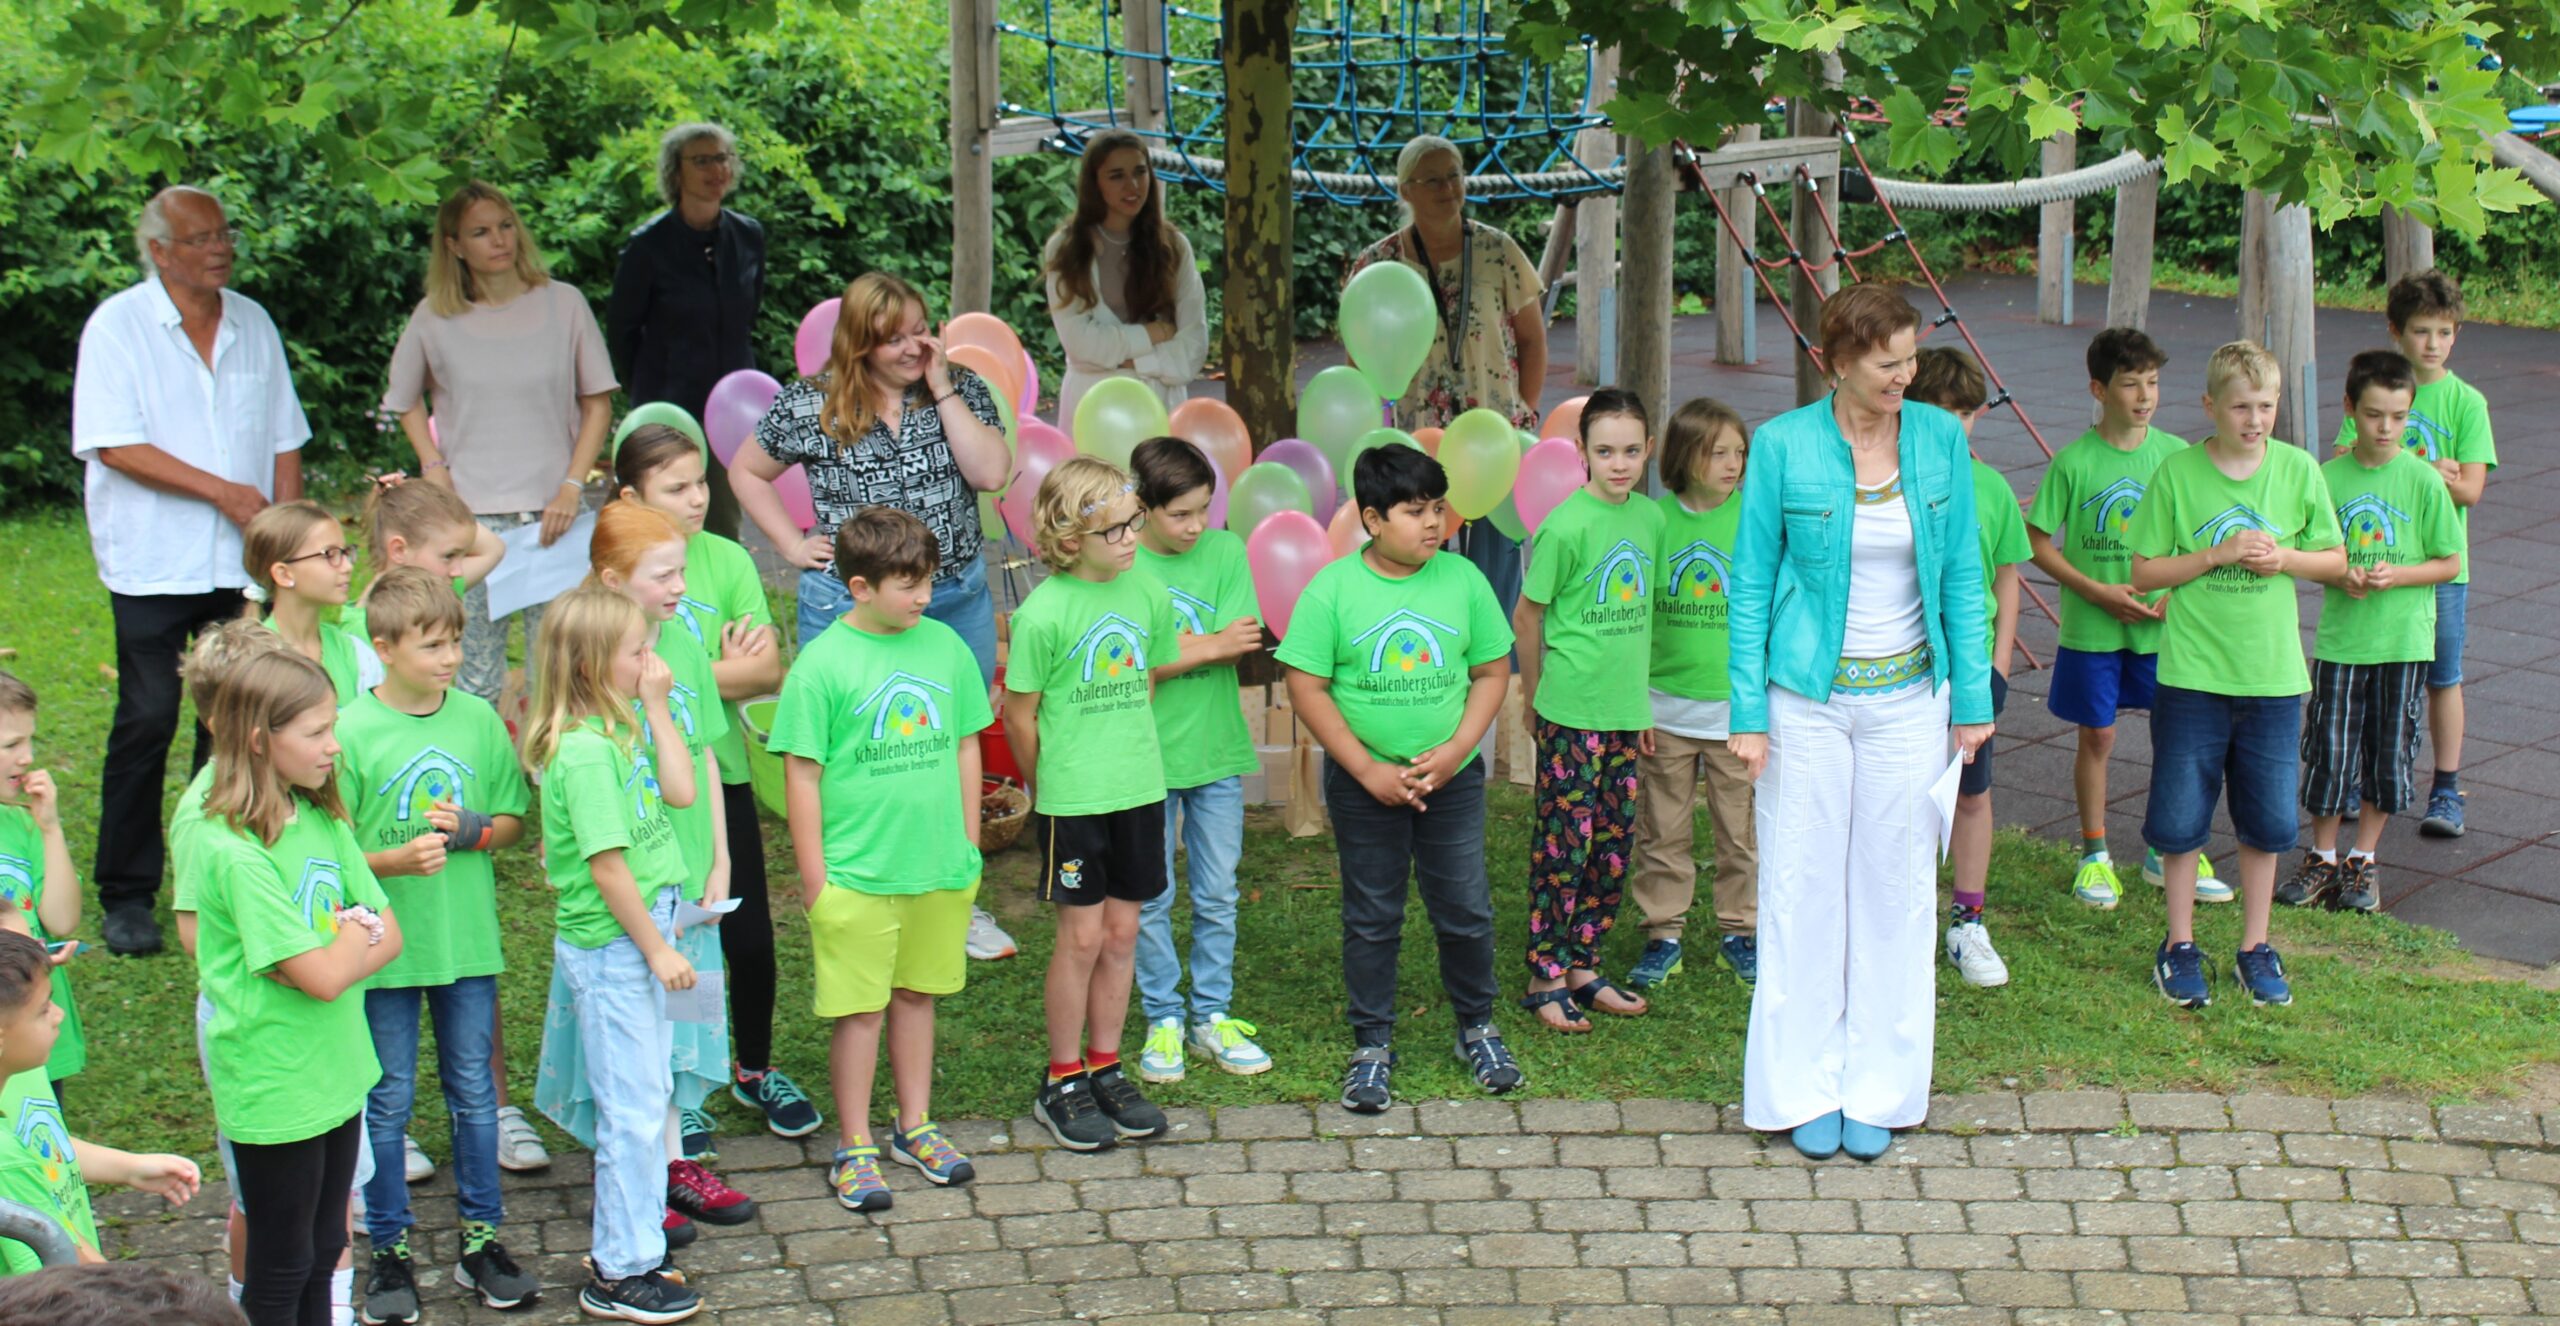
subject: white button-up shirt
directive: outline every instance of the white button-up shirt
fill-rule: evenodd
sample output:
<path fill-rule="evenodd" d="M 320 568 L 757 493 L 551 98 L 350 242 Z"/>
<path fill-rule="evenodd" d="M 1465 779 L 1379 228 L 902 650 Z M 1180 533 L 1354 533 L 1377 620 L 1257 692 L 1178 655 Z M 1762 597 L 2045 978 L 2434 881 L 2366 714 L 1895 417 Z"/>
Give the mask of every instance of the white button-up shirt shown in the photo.
<path fill-rule="evenodd" d="M 245 586 L 240 530 L 210 502 L 152 488 L 105 465 L 97 453 L 112 447 L 147 444 L 222 479 L 255 487 L 272 498 L 276 456 L 303 447 L 311 432 L 291 380 L 283 344 L 267 313 L 252 299 L 225 288 L 210 368 L 183 330 L 181 314 L 156 275 L 104 301 L 90 316 L 81 337 L 73 394 L 72 447 L 86 462 L 86 504 L 94 557 L 107 589 L 123 595 L 181 595 Z"/>

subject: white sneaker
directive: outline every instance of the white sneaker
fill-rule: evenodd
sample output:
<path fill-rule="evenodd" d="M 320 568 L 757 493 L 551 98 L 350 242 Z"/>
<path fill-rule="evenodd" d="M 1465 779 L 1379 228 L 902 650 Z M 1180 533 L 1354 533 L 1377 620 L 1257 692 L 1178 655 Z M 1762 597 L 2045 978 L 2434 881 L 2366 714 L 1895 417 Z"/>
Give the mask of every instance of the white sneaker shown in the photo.
<path fill-rule="evenodd" d="M 1186 1066 L 1182 1022 L 1177 1016 L 1157 1020 L 1150 1024 L 1139 1063 L 1139 1074 L 1142 1080 L 1151 1084 L 1179 1083 L 1186 1075 Z"/>
<path fill-rule="evenodd" d="M 503 1168 L 517 1173 L 546 1169 L 551 1163 L 551 1159 L 537 1134 L 518 1107 L 503 1106 L 497 1111 L 498 1137 L 498 1162 Z"/>
<path fill-rule="evenodd" d="M 1222 1014 L 1208 1022 L 1194 1024 L 1190 1032 L 1192 1048 L 1215 1063 L 1224 1072 L 1239 1075 L 1255 1075 L 1269 1070 L 1273 1064 L 1269 1054 L 1251 1038 L 1259 1032 L 1254 1025 Z"/>
<path fill-rule="evenodd" d="M 404 1133 L 403 1138 L 405 1180 L 411 1185 L 433 1179 L 436 1172 L 435 1164 L 418 1145 L 414 1139 Z"/>
<path fill-rule="evenodd" d="M 1963 979 L 1973 986 L 1987 988 L 2004 986 L 2010 979 L 2005 963 L 1996 951 L 1984 925 L 1977 920 L 1952 923 L 1946 932 L 1945 949 L 1948 960 L 1958 968 Z"/>
<path fill-rule="evenodd" d="M 1018 950 L 1014 941 L 987 911 L 973 907 L 964 949 L 968 958 L 981 961 L 995 961 L 1015 956 Z"/>

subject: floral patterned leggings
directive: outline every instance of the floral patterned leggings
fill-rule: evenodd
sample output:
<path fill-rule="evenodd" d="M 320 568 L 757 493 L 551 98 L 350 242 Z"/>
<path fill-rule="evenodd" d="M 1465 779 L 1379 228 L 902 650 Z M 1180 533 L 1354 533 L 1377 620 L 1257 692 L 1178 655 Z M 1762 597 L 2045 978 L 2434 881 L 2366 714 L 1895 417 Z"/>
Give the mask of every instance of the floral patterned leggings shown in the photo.
<path fill-rule="evenodd" d="M 1585 731 L 1536 719 L 1532 734 L 1535 747 L 1535 814 L 1532 824 L 1528 963 L 1533 979 L 1562 979 L 1570 969 L 1594 967 L 1600 941 L 1616 923 L 1632 858 L 1632 833 L 1637 807 L 1637 733 L 1633 731 Z"/>

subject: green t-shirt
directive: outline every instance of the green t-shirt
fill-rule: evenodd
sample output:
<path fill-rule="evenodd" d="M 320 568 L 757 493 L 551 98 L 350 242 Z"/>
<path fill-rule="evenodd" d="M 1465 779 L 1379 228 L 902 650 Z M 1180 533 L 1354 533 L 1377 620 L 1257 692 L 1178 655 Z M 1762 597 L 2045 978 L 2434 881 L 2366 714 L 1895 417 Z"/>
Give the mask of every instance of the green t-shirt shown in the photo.
<path fill-rule="evenodd" d="M 48 934 L 39 912 L 47 884 L 44 871 L 45 853 L 42 832 L 29 809 L 14 805 L 0 805 L 0 894 L 23 910 L 35 938 L 46 943 L 66 937 Z M 50 972 L 53 1000 L 64 1011 L 59 1035 L 46 1067 L 51 1079 L 58 1080 L 79 1073 L 85 1065 L 85 1042 L 66 967 L 54 966 Z M 60 882 L 76 889 L 77 880 Z"/>
<path fill-rule="evenodd" d="M 340 624 L 350 638 L 370 647 L 373 638 L 365 597 L 360 597 L 344 609 Z M 469 584 L 463 577 L 453 577 L 451 584 L 457 599 L 467 598 Z"/>
<path fill-rule="evenodd" d="M 361 690 L 360 670 L 354 634 L 339 624 L 323 621 L 316 630 L 321 648 L 320 664 L 332 681 L 338 702 L 343 707 L 351 703 Z M 281 636 L 281 629 L 270 615 L 262 623 Z M 356 630 L 363 630 L 361 613 L 350 610 L 357 618 Z"/>
<path fill-rule="evenodd" d="M 727 709 L 719 700 L 709 656 L 689 632 L 672 620 L 658 628 L 655 650 L 674 674 L 668 709 L 683 732 L 685 745 L 693 757 L 696 795 L 689 807 L 670 809 L 685 870 L 681 896 L 697 902 L 705 891 L 717 848 L 713 819 L 715 800 L 722 794 L 710 771 L 713 744 L 729 732 Z M 645 735 L 647 722 L 644 709 L 635 701 L 633 715 L 641 721 Z"/>
<path fill-rule="evenodd" d="M 703 530 L 688 538 L 685 572 L 686 588 L 675 616 L 714 662 L 721 657 L 723 629 L 734 623 L 752 628 L 774 624 L 769 599 L 751 555 L 736 541 Z M 727 729 L 710 744 L 720 766 L 721 782 L 735 786 L 750 781 L 744 731 L 735 703 L 722 703 Z"/>
<path fill-rule="evenodd" d="M 1690 511 L 1674 493 L 1659 498 L 1663 524 L 1653 606 L 1649 685 L 1653 689 L 1688 700 L 1729 700 L 1729 633 L 1727 587 L 1741 511 L 1738 491 L 1704 514 Z"/>
<path fill-rule="evenodd" d="M 1536 713 L 1554 724 L 1587 731 L 1649 730 L 1653 722 L 1646 681 L 1652 649 L 1653 584 L 1658 578 L 1664 514 L 1656 502 L 1634 498 L 1613 505 L 1585 489 L 1576 491 L 1552 511 L 1533 538 L 1522 596 L 1547 607 L 1543 620 L 1544 659 L 1535 702 Z"/>
<path fill-rule="evenodd" d="M 337 907 L 358 902 L 380 909 L 389 906 L 348 824 L 304 803 L 270 847 L 216 819 L 204 824 L 197 848 L 205 871 L 198 897 L 198 971 L 215 1013 L 207 1041 L 210 1081 L 218 1128 L 235 1142 L 277 1144 L 315 1137 L 357 1115 L 380 1076 L 360 988 L 323 1002 L 268 977 L 281 962 L 335 941 Z"/>
<path fill-rule="evenodd" d="M 628 751 L 606 731 L 602 719 L 591 719 L 560 735 L 558 748 L 542 773 L 540 794 L 546 870 L 556 892 L 555 923 L 559 936 L 580 949 L 600 948 L 625 934 L 598 891 L 589 860 L 603 851 L 620 849 L 643 905 L 652 902 L 660 889 L 681 884 L 688 872 L 669 810 L 661 800 L 652 747 L 644 738 Z"/>
<path fill-rule="evenodd" d="M 2182 555 L 2213 546 L 2247 529 L 2266 531 L 2286 547 L 2313 552 L 2340 545 L 2340 529 L 2317 465 L 2302 447 L 2270 441 L 2258 469 L 2246 480 L 2230 480 L 2215 466 L 2208 445 L 2197 444 L 2162 461 L 2128 529 L 2124 543 L 2131 553 L 2148 558 Z M 2308 690 L 2293 577 L 2259 575 L 2235 563 L 2212 569 L 2172 592 L 2161 634 L 2157 672 L 2162 684 L 2220 695 L 2262 697 L 2300 695 Z"/>
<path fill-rule="evenodd" d="M 338 724 L 340 784 L 363 851 L 387 851 L 433 830 L 426 815 L 435 803 L 446 801 L 487 815 L 525 815 L 530 795 L 504 724 L 486 700 L 449 688 L 438 711 L 422 717 L 402 713 L 368 691 L 343 713 Z M 371 982 L 381 988 L 444 986 L 466 977 L 494 975 L 504 970 L 491 855 L 482 851 L 450 852 L 442 869 L 431 876 L 392 876 L 378 880 L 402 921 L 403 952 Z"/>
<path fill-rule="evenodd" d="M 13 1076 L 0 1086 L 0 1198 L 13 1200 L 53 1219 L 83 1245 L 94 1250 L 99 1246 L 90 1200 L 63 1115 L 44 1069 L 34 1069 Z M 30 1274 L 43 1268 L 33 1249 L 14 1241 L 0 1239 L 0 1276 Z"/>
<path fill-rule="evenodd" d="M 2129 584 L 2131 563 L 2124 541 L 2126 529 L 2162 460 L 2189 447 L 2187 441 L 2152 427 L 2143 442 L 2130 452 L 2117 449 L 2093 428 L 2055 454 L 2036 490 L 2025 523 L 2045 532 L 2072 567 L 2101 584 Z M 2067 591 L 2061 595 L 2058 645 L 2078 651 L 2157 653 L 2161 629 L 2159 622 L 2124 623 L 2096 604 Z M 2158 593 L 2144 599 L 2156 604 Z"/>
<path fill-rule="evenodd" d="M 961 814 L 959 747 L 992 721 L 986 688 L 967 643 L 948 625 L 928 617 L 896 635 L 861 631 L 847 615 L 813 638 L 786 679 L 768 741 L 776 755 L 798 755 L 818 763 L 827 884 L 867 894 L 911 894 L 968 887 L 980 878 L 981 858 Z"/>
<path fill-rule="evenodd" d="M 2387 563 L 2404 567 L 2462 552 L 2463 541 L 2454 506 L 2440 472 L 2405 448 L 2379 468 L 2368 468 L 2349 451 L 2320 467 L 2345 539 L 2350 567 Z M 2324 661 L 2352 664 L 2432 661 L 2435 647 L 2436 603 L 2432 585 L 2409 585 L 2371 593 L 2358 600 L 2335 586 L 2325 587 L 2313 656 Z"/>
<path fill-rule="evenodd" d="M 1193 788 L 1256 770 L 1259 764 L 1243 713 L 1237 669 L 1232 662 L 1199 667 L 1158 682 L 1152 699 L 1168 788 Z M 1205 530 L 1189 554 L 1165 556 L 1139 546 L 1135 569 L 1150 576 L 1166 592 L 1181 634 L 1207 635 L 1259 612 L 1243 539 L 1228 530 Z"/>
<path fill-rule="evenodd" d="M 1099 583 L 1064 574 L 1051 575 L 1029 593 L 1013 616 L 1005 683 L 1009 692 L 1038 694 L 1036 806 L 1045 815 L 1099 815 L 1163 800 L 1166 790 L 1160 745 L 1151 702 L 1151 661 L 1169 657 L 1176 651 L 1177 618 L 1152 577 L 1132 573 Z"/>
<path fill-rule="evenodd" d="M 192 847 L 205 823 L 204 802 L 211 788 L 216 768 L 215 761 L 208 759 L 182 791 L 172 812 L 165 839 L 173 880 L 172 908 L 175 913 L 196 911 L 196 898 L 199 888 L 200 868 L 191 855 Z"/>
<path fill-rule="evenodd" d="M 1468 669 L 1506 657 L 1515 638 L 1482 572 L 1463 557 L 1442 552 L 1402 579 L 1381 575 L 1361 552 L 1337 559 L 1320 570 L 1302 594 L 1276 658 L 1283 664 L 1331 682 L 1330 695 L 1350 730 L 1374 758 L 1399 766 L 1451 739 L 1463 718 L 1469 686 Z"/>
<path fill-rule="evenodd" d="M 2025 525 L 2014 490 L 2000 471 L 1977 459 L 1973 463 L 1973 478 L 1983 570 L 1983 594 L 1986 617 L 1986 650 L 1996 646 L 1998 605 L 1994 591 L 1998 568 L 2028 562 L 2032 556 Z M 2005 661 L 1994 658 L 1995 665 Z"/>
<path fill-rule="evenodd" d="M 2436 462 L 2449 459 L 2463 464 L 2480 463 L 2493 470 L 2498 466 L 2494 435 L 2483 393 L 2450 371 L 2434 382 L 2416 386 L 2403 439 L 2404 448 L 2432 468 Z M 2455 507 L 2455 522 L 2464 564 L 2454 583 L 2469 584 L 2467 523 L 2469 508 Z M 2343 421 L 2334 445 L 2339 457 L 2351 452 L 2357 435 L 2352 415 Z"/>

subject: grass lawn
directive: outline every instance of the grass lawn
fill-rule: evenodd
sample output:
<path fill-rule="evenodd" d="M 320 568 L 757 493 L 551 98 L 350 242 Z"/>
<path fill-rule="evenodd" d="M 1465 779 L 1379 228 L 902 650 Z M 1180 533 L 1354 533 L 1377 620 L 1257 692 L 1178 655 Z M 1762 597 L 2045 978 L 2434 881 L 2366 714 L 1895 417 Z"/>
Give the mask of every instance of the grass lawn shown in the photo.
<path fill-rule="evenodd" d="M 1976 992 L 1941 965 L 1938 1087 L 2090 1085 L 2142 1090 L 2271 1087 L 2331 1095 L 2393 1090 L 2440 1098 L 2492 1097 L 2513 1089 L 2536 1062 L 2560 1059 L 2560 994 L 2492 978 L 2441 934 L 2381 918 L 2285 913 L 2276 922 L 2300 998 L 2292 1009 L 2256 1010 L 2230 997 L 2199 1015 L 2170 1011 L 2149 987 L 2146 964 L 2161 931 L 2159 895 L 2135 882 L 2119 911 L 2098 914 L 2072 903 L 2065 886 L 2071 855 L 2059 845 L 2005 833 L 1993 867 L 1991 924 L 2015 975 L 2008 989 Z M 1159 1094 L 1166 1103 L 1215 1104 L 1332 1099 L 1349 1039 L 1341 1023 L 1337 916 L 1330 841 L 1288 838 L 1271 817 L 1256 811 L 1244 856 L 1237 1014 L 1256 1023 L 1278 1066 L 1258 1079 L 1227 1078 L 1204 1068 Z M 10 566 L 12 592 L 0 600 L 0 663 L 40 690 L 39 762 L 62 782 L 75 864 L 85 871 L 94 843 L 99 762 L 115 696 L 111 620 L 74 512 L 0 519 L 0 565 Z M 146 960 L 108 958 L 100 944 L 71 969 L 88 1030 L 91 1065 L 65 1092 L 79 1133 L 116 1146 L 209 1153 L 211 1113 L 192 1044 L 193 971 L 172 953 Z M 1506 1002 L 1499 1015 L 1537 1095 L 1590 1098 L 1661 1096 L 1737 1100 L 1747 993 L 1702 951 L 1642 1021 L 1602 1018 L 1596 1033 L 1570 1041 L 1545 1033 Z M 1020 1115 L 1041 1070 L 1041 979 L 1051 929 L 1030 892 L 1031 854 L 1018 849 L 990 859 L 985 900 L 1022 943 L 1020 958 L 972 968 L 970 989 L 944 1002 L 935 1113 L 950 1118 Z M 534 855 L 520 848 L 500 858 L 500 902 L 511 969 L 502 986 L 512 1082 L 529 1104 L 547 984 L 551 900 Z M 1434 969 L 1430 932 L 1417 906 L 1408 926 L 1400 1001 L 1407 1020 L 1398 1090 L 1404 1099 L 1445 1098 L 1475 1091 L 1447 1050 L 1450 1025 Z M 784 989 L 777 1041 L 781 1065 L 821 1096 L 826 1082 L 824 1027 L 808 1013 L 808 934 L 795 906 L 778 906 Z M 1517 995 L 1524 938 L 1526 794 L 1507 785 L 1494 793 L 1491 860 L 1505 991 Z M 2236 907 L 2205 913 L 2199 940 L 2225 960 L 2238 943 Z M 768 858 L 778 894 L 797 895 L 785 834 L 767 823 Z M 424 1093 L 416 1133 L 431 1152 L 444 1155 L 440 1104 Z M 1610 936 L 1608 968 L 1622 973 L 1642 939 L 1626 928 Z M 168 791 L 184 781 L 187 740 L 181 738 Z M 93 892 L 82 933 L 97 943 Z"/>

